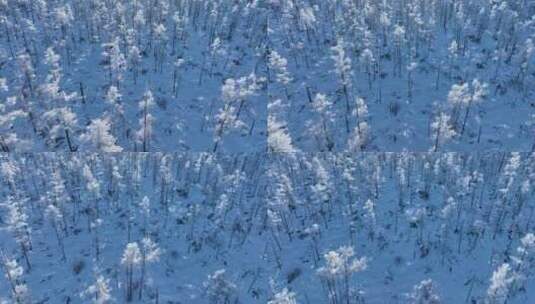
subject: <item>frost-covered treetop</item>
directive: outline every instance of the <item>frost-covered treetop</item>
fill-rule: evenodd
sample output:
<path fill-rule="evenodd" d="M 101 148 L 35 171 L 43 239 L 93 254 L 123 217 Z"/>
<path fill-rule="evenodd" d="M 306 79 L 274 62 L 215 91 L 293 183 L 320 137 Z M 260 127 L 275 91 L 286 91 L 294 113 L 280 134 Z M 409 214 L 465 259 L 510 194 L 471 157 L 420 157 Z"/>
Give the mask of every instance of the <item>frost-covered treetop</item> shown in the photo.
<path fill-rule="evenodd" d="M 141 252 L 137 243 L 133 242 L 134 243 L 128 243 L 123 253 L 122 259 L 121 260 L 121 264 L 126 265 L 136 265 L 140 263 L 142 259 Z"/>
<path fill-rule="evenodd" d="M 237 101 L 245 99 L 250 96 L 254 94 L 258 88 L 257 82 L 257 78 L 255 74 L 251 74 L 248 76 L 241 77 L 237 79 L 231 78 L 227 79 L 221 89 L 222 99 L 227 102 L 232 101 Z"/>
<path fill-rule="evenodd" d="M 318 269 L 318 273 L 324 276 L 331 277 L 336 277 L 362 271 L 367 268 L 367 257 L 357 258 L 353 258 L 355 254 L 353 248 L 348 246 L 342 246 L 336 250 L 330 251 L 324 255 L 326 265 Z"/>

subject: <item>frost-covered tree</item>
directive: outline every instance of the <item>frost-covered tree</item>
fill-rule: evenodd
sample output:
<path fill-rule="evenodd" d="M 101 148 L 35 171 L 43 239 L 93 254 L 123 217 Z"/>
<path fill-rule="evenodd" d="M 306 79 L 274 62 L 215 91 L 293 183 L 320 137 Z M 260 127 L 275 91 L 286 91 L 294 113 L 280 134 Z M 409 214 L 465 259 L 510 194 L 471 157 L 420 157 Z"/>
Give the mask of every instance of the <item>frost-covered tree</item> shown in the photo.
<path fill-rule="evenodd" d="M 370 238 L 374 238 L 375 234 L 376 224 L 376 207 L 374 202 L 370 199 L 368 199 L 364 204 L 363 208 L 365 212 L 364 214 L 364 218 L 370 232 L 369 231 Z"/>
<path fill-rule="evenodd" d="M 494 271 L 490 280 L 491 283 L 487 291 L 486 303 L 491 304 L 502 304 L 506 302 L 508 297 L 511 284 L 517 279 L 517 275 L 513 269 L 512 271 L 510 264 L 504 263 Z"/>
<path fill-rule="evenodd" d="M 310 165 L 313 166 L 313 171 L 315 179 L 311 187 L 312 203 L 315 207 L 319 207 L 320 213 L 324 216 L 329 212 L 332 207 L 331 201 L 333 197 L 335 190 L 335 185 L 333 184 L 333 180 L 330 173 L 323 162 L 318 157 L 314 157 L 312 160 Z M 325 216 L 323 219 L 325 220 Z"/>
<path fill-rule="evenodd" d="M 268 65 L 269 69 L 274 71 L 275 77 L 276 82 L 280 84 L 284 89 L 285 94 L 288 100 L 289 96 L 288 86 L 292 80 L 292 78 L 289 72 L 287 67 L 288 63 L 286 58 L 282 57 L 277 51 L 271 50 L 268 57 L 269 61 L 268 60 Z"/>
<path fill-rule="evenodd" d="M 210 70 L 209 72 L 210 76 L 213 76 L 213 71 L 216 67 L 221 59 L 223 57 L 227 55 L 228 55 L 228 50 L 226 44 L 219 38 L 221 37 L 215 37 L 211 45 L 210 46 L 210 51 L 211 59 Z"/>
<path fill-rule="evenodd" d="M 290 180 L 285 173 L 275 168 L 269 168 L 267 174 L 273 181 L 269 187 L 270 198 L 267 204 L 267 213 L 271 226 L 276 229 L 282 229 L 287 233 L 290 240 L 292 239 L 292 235 L 290 219 L 290 210 L 295 207 L 295 203 L 293 195 L 293 188 Z"/>
<path fill-rule="evenodd" d="M 413 93 L 414 81 L 413 76 L 418 67 L 418 63 L 416 62 L 411 62 L 407 67 L 407 92 L 408 92 L 407 95 L 410 101 L 411 98 L 412 100 Z"/>
<path fill-rule="evenodd" d="M 141 213 L 142 213 L 143 221 L 143 229 L 144 233 L 147 233 L 147 224 L 150 217 L 151 207 L 150 199 L 146 196 L 144 196 L 141 201 L 139 205 Z"/>
<path fill-rule="evenodd" d="M 417 284 L 413 287 L 413 291 L 409 295 L 409 303 L 414 304 L 440 304 L 441 302 L 439 295 L 437 295 L 432 279 L 426 279 Z"/>
<path fill-rule="evenodd" d="M 34 80 L 36 76 L 35 73 L 34 65 L 29 54 L 27 53 L 22 53 L 18 55 L 18 62 L 22 80 L 23 84 L 22 88 L 23 92 L 27 92 L 27 94 L 34 94 Z"/>
<path fill-rule="evenodd" d="M 318 92 L 315 97 L 312 105 L 314 110 L 320 115 L 321 119 L 321 124 L 316 128 L 319 128 L 319 131 L 317 135 L 319 144 L 322 149 L 324 148 L 328 151 L 333 151 L 335 144 L 331 134 L 330 125 L 333 119 L 332 107 L 333 107 L 332 101 L 324 94 Z"/>
<path fill-rule="evenodd" d="M 436 152 L 439 150 L 439 146 L 443 144 L 448 140 L 454 137 L 456 133 L 450 123 L 451 118 L 448 114 L 441 112 L 443 113 L 439 113 L 431 125 L 432 133 L 434 144 L 433 151 Z"/>
<path fill-rule="evenodd" d="M 80 136 L 80 140 L 81 142 L 80 149 L 84 151 L 114 152 L 120 152 L 124 149 L 116 144 L 116 139 L 111 133 L 111 128 L 109 119 L 106 118 L 102 119 L 98 118 L 92 120 L 90 124 L 86 128 L 86 132 Z"/>
<path fill-rule="evenodd" d="M 110 83 L 112 85 L 120 86 L 121 82 L 123 78 L 123 73 L 126 68 L 126 60 L 120 48 L 120 43 L 119 38 L 115 38 L 112 42 L 106 43 L 102 45 L 103 49 L 102 55 L 104 59 L 104 63 L 108 71 Z"/>
<path fill-rule="evenodd" d="M 105 101 L 111 108 L 109 115 L 111 120 L 117 122 L 111 126 L 113 134 L 121 134 L 126 124 L 124 109 L 124 106 L 122 100 L 122 95 L 117 87 L 112 85 L 108 89 L 105 96 Z"/>
<path fill-rule="evenodd" d="M 342 246 L 336 250 L 330 251 L 324 255 L 326 265 L 321 267 L 316 271 L 323 279 L 324 277 L 327 286 L 329 302 L 332 303 L 348 302 L 352 294 L 351 286 L 350 282 L 351 276 L 355 273 L 363 271 L 367 268 L 367 257 L 356 258 L 353 248 L 348 246 Z"/>
<path fill-rule="evenodd" d="M 52 47 L 46 49 L 44 57 L 45 61 L 45 64 L 49 67 L 49 71 L 46 77 L 45 82 L 40 89 L 45 98 L 44 105 L 45 109 L 49 109 L 54 107 L 54 103 L 59 99 L 61 91 L 60 87 L 61 73 L 62 71 L 60 65 L 60 56 L 56 53 Z"/>
<path fill-rule="evenodd" d="M 8 228 L 12 233 L 20 249 L 26 263 L 26 266 L 29 271 L 32 268 L 29 257 L 29 253 L 32 248 L 31 235 L 32 229 L 28 222 L 28 217 L 26 207 L 24 206 L 25 202 L 18 202 L 14 201 L 14 198 L 10 197 L 8 200 L 7 208 L 8 213 L 6 223 L 7 221 Z"/>
<path fill-rule="evenodd" d="M 299 9 L 299 22 L 300 20 L 299 26 L 306 31 L 307 36 L 310 35 L 310 31 L 313 30 L 314 26 L 316 22 L 316 18 L 314 13 L 314 9 L 311 7 L 304 6 Z"/>
<path fill-rule="evenodd" d="M 140 66 L 142 61 L 141 52 L 137 46 L 133 45 L 130 49 L 128 53 L 128 63 L 132 72 L 133 76 L 134 84 L 137 84 L 137 80 L 139 75 Z"/>
<path fill-rule="evenodd" d="M 72 23 L 74 19 L 73 12 L 71 6 L 68 4 L 63 4 L 55 8 L 55 9 L 53 13 L 54 21 L 58 24 L 59 24 L 61 31 L 61 36 L 62 40 L 66 41 L 67 40 L 68 30 Z"/>
<path fill-rule="evenodd" d="M 64 231 L 65 235 L 67 232 L 67 216 L 70 214 L 66 211 L 70 203 L 72 203 L 72 200 L 68 193 L 65 181 L 61 175 L 61 171 L 59 169 L 52 172 L 50 182 L 51 186 L 48 195 L 52 205 L 57 208 L 60 214 L 62 222 L 59 228 Z"/>
<path fill-rule="evenodd" d="M 274 50 L 270 52 L 269 57 L 269 67 L 275 71 L 276 73 L 276 81 L 285 86 L 289 84 L 292 80 L 292 79 L 288 71 L 287 64 L 288 64 L 287 60 Z"/>
<path fill-rule="evenodd" d="M 292 144 L 292 140 L 285 127 L 282 123 L 278 122 L 274 116 L 270 115 L 268 118 L 268 139 L 267 137 L 268 150 L 271 152 L 283 152 L 287 153 L 296 151 Z"/>
<path fill-rule="evenodd" d="M 95 176 L 92 171 L 90 167 L 86 164 L 82 169 L 82 173 L 85 183 L 86 194 L 85 197 L 87 199 L 88 205 L 86 209 L 87 219 L 87 227 L 88 231 L 92 233 L 92 242 L 96 260 L 99 261 L 101 248 L 100 243 L 100 234 L 99 229 L 102 224 L 101 211 L 99 202 L 101 198 L 101 185 L 99 181 Z"/>
<path fill-rule="evenodd" d="M 521 269 L 534 269 L 531 267 L 535 262 L 532 258 L 535 257 L 535 234 L 530 232 L 525 235 L 520 241 L 521 243 L 517 250 L 519 256 L 515 259 L 516 265 L 517 263 L 516 271 L 519 271 Z"/>
<path fill-rule="evenodd" d="M 159 261 L 160 256 L 162 252 L 155 242 L 148 237 L 142 238 L 141 254 L 142 258 L 141 259 L 141 269 L 139 293 L 139 299 L 142 299 L 143 290 L 145 286 L 145 282 L 146 270 L 148 264 L 153 263 Z"/>
<path fill-rule="evenodd" d="M 403 51 L 402 49 L 406 42 L 406 28 L 402 25 L 398 24 L 394 26 L 392 34 L 394 43 L 393 44 L 393 50 L 394 56 L 393 54 L 394 59 L 393 72 L 395 76 L 401 76 L 403 63 Z"/>
<path fill-rule="evenodd" d="M 124 111 L 123 105 L 121 103 L 121 98 L 122 96 L 117 87 L 112 85 L 113 86 L 110 86 L 106 94 L 105 100 L 111 107 L 112 105 L 112 117 L 114 117 L 117 115 L 122 115 Z"/>
<path fill-rule="evenodd" d="M 226 304 L 230 304 L 238 302 L 237 290 L 237 286 L 226 277 L 226 273 L 225 269 L 220 269 L 209 275 L 207 281 L 204 282 L 204 286 L 206 289 L 206 294 L 210 303 L 216 304 L 217 303 Z"/>
<path fill-rule="evenodd" d="M 247 105 L 247 99 L 255 94 L 259 87 L 258 80 L 255 74 L 250 74 L 249 76 L 245 76 L 238 79 L 228 78 L 221 88 L 221 98 L 223 102 L 223 107 L 216 116 L 216 125 L 214 131 L 214 143 L 212 152 L 217 152 L 219 145 L 226 130 L 232 128 L 238 128 L 244 126 L 245 124 L 241 119 L 242 112 Z"/>
<path fill-rule="evenodd" d="M 95 304 L 104 304 L 113 302 L 113 298 L 111 294 L 110 280 L 101 275 L 97 275 L 95 282 L 80 294 L 81 297 L 88 297 L 92 298 L 92 302 Z"/>
<path fill-rule="evenodd" d="M 368 109 L 366 104 L 363 98 L 357 97 L 356 100 L 355 115 L 357 120 L 357 124 L 350 136 L 348 140 L 348 147 L 349 151 L 359 151 L 364 150 L 369 140 L 371 131 L 367 122 L 368 113 Z"/>
<path fill-rule="evenodd" d="M 154 48 L 154 71 L 157 71 L 159 68 L 160 74 L 163 70 L 163 66 L 165 59 L 167 43 L 168 36 L 167 35 L 167 30 L 164 24 L 160 23 L 155 25 L 153 31 L 155 43 Z"/>
<path fill-rule="evenodd" d="M 128 243 L 124 251 L 122 256 L 121 263 L 125 268 L 125 284 L 124 282 L 125 290 L 125 298 L 126 302 L 131 302 L 133 299 L 135 285 L 134 276 L 134 271 L 143 260 L 143 258 L 139 247 L 137 243 L 133 242 L 134 243 Z"/>
<path fill-rule="evenodd" d="M 150 150 L 152 140 L 153 136 L 153 125 L 155 120 L 153 116 L 150 112 L 150 109 L 155 106 L 154 98 L 152 92 L 149 90 L 145 92 L 142 100 L 139 103 L 139 108 L 141 112 L 141 116 L 139 120 L 140 129 L 136 132 L 136 141 L 141 145 L 143 153 Z"/>
<path fill-rule="evenodd" d="M 75 113 L 68 107 L 63 107 L 48 111 L 44 113 L 43 118 L 50 124 L 49 135 L 50 145 L 57 145 L 60 140 L 64 137 L 67 143 L 70 152 L 73 152 L 77 150 L 77 148 L 73 143 L 71 135 L 76 132 L 77 124 L 77 117 Z"/>
<path fill-rule="evenodd" d="M 488 84 L 484 83 L 481 83 L 478 79 L 474 79 L 471 84 L 467 83 L 459 85 L 453 85 L 451 89 L 448 94 L 448 101 L 453 107 L 453 118 L 455 122 L 459 121 L 460 127 L 460 136 L 464 133 L 465 128 L 471 109 L 473 105 L 478 104 L 484 100 L 488 93 Z M 462 120 L 458 119 L 459 112 L 464 109 L 464 114 Z"/>
<path fill-rule="evenodd" d="M 287 121 L 285 117 L 288 112 L 288 107 L 284 104 L 282 100 L 277 98 L 278 99 L 270 99 L 267 109 L 269 114 L 267 118 L 267 128 L 268 134 L 267 143 L 268 151 L 275 152 L 293 152 L 297 151 L 292 142 L 291 134 L 288 129 Z"/>
<path fill-rule="evenodd" d="M 17 98 L 15 97 L 11 97 L 6 100 L 4 104 L 0 105 L 0 149 L 2 152 L 27 151 L 32 148 L 32 143 L 30 140 L 22 138 L 17 134 L 12 132 L 18 122 L 26 120 L 29 114 L 23 110 L 10 109 L 11 106 L 15 106 Z"/>
<path fill-rule="evenodd" d="M 76 131 L 77 125 L 77 117 L 71 107 L 71 103 L 76 97 L 76 93 L 68 94 L 61 89 L 60 82 L 62 77 L 60 63 L 60 57 L 51 46 L 45 53 L 45 62 L 50 69 L 46 77 L 45 83 L 41 85 L 40 90 L 44 98 L 43 105 L 45 111 L 42 116 L 44 124 L 43 126 L 47 135 L 47 143 L 51 146 L 57 146 L 62 139 L 65 138 L 70 152 L 77 150 L 72 142 L 71 135 Z"/>
<path fill-rule="evenodd" d="M 332 53 L 331 57 L 334 62 L 335 72 L 338 76 L 340 85 L 342 89 L 345 101 L 345 122 L 346 132 L 349 133 L 350 131 L 349 126 L 350 104 L 350 97 L 351 79 L 352 75 L 351 70 L 351 61 L 350 57 L 346 56 L 345 45 L 343 38 L 337 38 L 337 44 L 331 48 Z"/>
<path fill-rule="evenodd" d="M 56 237 L 61 253 L 62 260 L 66 261 L 66 257 L 64 245 L 64 236 L 62 235 L 65 230 L 61 228 L 64 222 L 63 216 L 62 215 L 58 208 L 53 205 L 48 205 L 46 212 L 52 227 L 53 227 Z"/>
<path fill-rule="evenodd" d="M 5 272 L 5 276 L 10 285 L 12 298 L 14 303 L 21 304 L 31 303 L 30 295 L 29 290 L 22 276 L 24 272 L 24 270 L 18 263 L 16 259 L 8 259 L 3 252 L 0 251 L 0 262 Z"/>
<path fill-rule="evenodd" d="M 284 288 L 279 292 L 274 295 L 272 299 L 267 302 L 269 304 L 297 304 L 296 295 L 295 293 L 290 291 L 286 288 Z"/>

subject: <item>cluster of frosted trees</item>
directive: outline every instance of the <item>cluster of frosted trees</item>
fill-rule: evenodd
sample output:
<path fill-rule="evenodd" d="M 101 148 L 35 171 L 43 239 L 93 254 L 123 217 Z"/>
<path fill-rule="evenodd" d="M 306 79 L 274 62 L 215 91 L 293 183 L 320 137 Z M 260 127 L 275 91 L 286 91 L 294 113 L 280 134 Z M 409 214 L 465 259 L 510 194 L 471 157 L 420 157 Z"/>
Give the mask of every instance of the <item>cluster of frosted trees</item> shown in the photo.
<path fill-rule="evenodd" d="M 95 0 L 89 1 L 30 1 L 6 0 L 0 4 L 2 32 L 0 58 L 4 63 L 0 75 L 0 115 L 0 150 L 5 151 L 184 151 L 234 151 L 232 144 L 238 140 L 245 145 L 240 151 L 383 151 L 395 146 L 396 151 L 410 144 L 413 137 L 419 151 L 449 151 L 443 147 L 459 145 L 498 146 L 508 141 L 507 129 L 525 141 L 512 143 L 525 150 L 533 145 L 534 121 L 529 112 L 534 95 L 535 46 L 533 40 L 535 5 L 528 1 L 507 0 L 431 1 L 412 0 L 401 3 L 397 1 L 321 1 L 309 0 L 245 1 L 143 0 L 132 2 Z M 516 112 L 501 123 L 495 108 Z"/>
<path fill-rule="evenodd" d="M 251 141 L 265 131 L 265 121 L 259 95 L 264 89 L 264 68 L 261 49 L 265 43 L 266 9 L 256 1 L 235 1 L 142 0 L 133 2 L 96 0 L 88 1 L 29 1 L 7 0 L 0 3 L 2 33 L 0 37 L 0 56 L 3 66 L 0 72 L 0 116 L 0 150 L 4 152 L 23 151 L 97 151 L 101 152 L 181 150 L 193 148 L 200 151 L 217 150 L 222 140 L 230 133 Z M 199 133 L 196 145 L 185 141 L 185 129 Z"/>
<path fill-rule="evenodd" d="M 439 153 L 419 154 L 375 153 L 357 156 L 349 154 L 313 154 L 275 155 L 269 165 L 272 184 L 267 193 L 267 213 L 272 231 L 270 236 L 277 269 L 286 275 L 287 282 L 305 280 L 292 286 L 321 283 L 322 293 L 309 288 L 294 289 L 298 296 L 311 299 L 323 296 L 327 303 L 362 303 L 376 300 L 366 295 L 383 284 L 399 286 L 409 277 L 407 273 L 398 273 L 395 265 L 427 265 L 426 279 L 415 282 L 417 276 L 411 279 L 415 287 L 402 295 L 383 291 L 380 297 L 404 303 L 437 303 L 466 300 L 475 303 L 490 303 L 521 302 L 530 297 L 534 249 L 533 221 L 535 206 L 531 201 L 533 194 L 533 155 L 526 153 L 495 153 L 485 154 Z M 446 295 L 440 275 L 453 276 L 467 284 L 455 287 L 460 296 L 456 299 Z M 472 273 L 464 270 L 473 260 L 485 263 Z M 383 280 L 374 281 L 373 275 L 386 271 Z M 295 260 L 308 261 L 296 270 Z M 489 252 L 480 249 L 490 246 Z"/>
<path fill-rule="evenodd" d="M 246 239 L 252 235 L 252 207 L 260 208 L 257 191 L 262 160 L 259 155 L 237 156 L 217 156 L 210 154 L 119 153 L 115 154 L 56 154 L 2 155 L 0 165 L 2 178 L 0 216 L 2 223 L 0 264 L 6 279 L 0 282 L 1 299 L 18 303 L 31 303 L 52 297 L 54 302 L 83 301 L 99 303 L 126 302 L 159 303 L 178 297 L 176 293 L 164 286 L 166 280 L 182 279 L 183 284 L 189 283 L 189 276 L 180 271 L 178 266 L 164 266 L 180 257 L 191 259 L 198 272 L 206 273 L 197 286 L 198 298 L 215 303 L 232 303 L 239 297 L 233 282 L 224 275 L 225 264 L 218 263 L 221 271 L 203 269 L 202 258 L 209 256 L 223 260 L 233 255 L 224 248 L 242 247 Z M 36 280 L 51 271 L 52 266 L 57 276 L 42 281 Z M 73 288 L 60 285 L 66 280 L 77 282 Z M 240 269 L 231 275 L 233 281 L 240 270 L 247 274 L 248 269 Z M 39 287 L 40 283 L 51 284 L 43 288 Z"/>
<path fill-rule="evenodd" d="M 412 137 L 417 137 L 418 151 L 439 151 L 447 144 L 470 145 L 498 144 L 506 139 L 494 133 L 502 127 L 491 112 L 496 105 L 502 109 L 522 108 L 527 111 L 534 98 L 535 47 L 533 41 L 535 5 L 529 2 L 512 0 L 486 1 L 424 1 L 418 0 L 400 1 L 325 1 L 302 0 L 298 1 L 276 1 L 269 22 L 271 43 L 268 47 L 268 67 L 270 104 L 269 109 L 270 149 L 284 151 L 298 148 L 305 151 L 385 151 L 394 147 L 396 151 L 410 147 Z M 518 114 L 519 122 L 512 117 L 503 120 L 524 142 L 515 144 L 515 148 L 525 151 L 533 145 L 533 116 Z M 370 113 L 360 113 L 363 106 L 370 108 Z"/>
<path fill-rule="evenodd" d="M 212 154 L 119 153 L 115 154 L 68 154 L 1 155 L 2 184 L 0 212 L 2 227 L 1 264 L 5 279 L 0 284 L 7 292 L 1 296 L 17 303 L 31 303 L 50 296 L 56 301 L 131 302 L 158 303 L 177 296 L 190 297 L 201 303 L 228 303 L 265 302 L 273 304 L 296 304 L 311 299 L 328 303 L 363 303 L 376 301 L 374 294 L 386 282 L 404 287 L 396 300 L 409 303 L 442 303 L 442 299 L 464 299 L 484 303 L 502 303 L 524 299 L 528 296 L 535 254 L 533 187 L 535 175 L 534 155 L 525 153 L 494 153 L 484 154 L 432 153 L 414 154 L 380 153 L 356 155 L 344 154 L 291 154 L 216 156 Z M 442 287 L 453 275 L 459 283 L 456 298 L 451 298 Z M 402 270 L 410 264 L 427 266 L 425 277 L 413 276 Z M 59 277 L 78 282 L 67 286 L 53 286 Z M 54 266 L 56 275 L 44 280 L 37 279 L 49 271 Z M 474 273 L 463 270 L 476 262 L 480 270 Z M 394 295 L 383 291 L 383 299 Z"/>

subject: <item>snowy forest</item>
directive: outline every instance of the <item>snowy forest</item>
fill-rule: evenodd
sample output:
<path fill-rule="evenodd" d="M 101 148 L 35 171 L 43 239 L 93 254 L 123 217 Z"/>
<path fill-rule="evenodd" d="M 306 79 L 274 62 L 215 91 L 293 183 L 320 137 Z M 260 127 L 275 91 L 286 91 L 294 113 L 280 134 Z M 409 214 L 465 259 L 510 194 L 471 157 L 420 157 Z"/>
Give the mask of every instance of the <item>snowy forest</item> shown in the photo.
<path fill-rule="evenodd" d="M 532 303 L 535 298 L 535 239 L 534 228 L 535 155 L 526 153 L 392 153 L 239 154 L 226 156 L 209 153 L 170 153 L 68 154 L 49 154 L 3 155 L 1 159 L 1 264 L 6 276 L 0 283 L 1 295 L 7 303 L 262 303 L 276 304 L 319 303 L 339 304 L 346 303 Z"/>
<path fill-rule="evenodd" d="M 0 5 L 0 109 L 0 146 L 2 151 L 125 152 L 238 152 L 409 151 L 532 151 L 535 144 L 535 2 L 527 0 L 249 0 L 56 0 L 1 0 Z"/>
<path fill-rule="evenodd" d="M 0 304 L 101 304 L 122 303 L 183 304 L 535 304 L 535 0 L 0 0 Z"/>
<path fill-rule="evenodd" d="M 2 151 L 63 151 L 136 152 L 161 151 L 238 152 L 266 150 L 267 85 L 265 57 L 267 26 L 267 9 L 258 3 L 249 1 L 137 0 L 60 0 L 0 0 L 0 7 L 0 96 L 3 100 L 0 110 L 0 146 Z"/>
<path fill-rule="evenodd" d="M 336 1 L 295 0 L 291 1 L 276 1 L 268 23 L 268 48 L 269 85 L 268 130 L 276 134 L 272 149 L 277 151 L 300 150 L 308 152 L 321 151 L 489 151 L 532 151 L 535 137 L 535 2 L 527 0 L 345 0 Z"/>

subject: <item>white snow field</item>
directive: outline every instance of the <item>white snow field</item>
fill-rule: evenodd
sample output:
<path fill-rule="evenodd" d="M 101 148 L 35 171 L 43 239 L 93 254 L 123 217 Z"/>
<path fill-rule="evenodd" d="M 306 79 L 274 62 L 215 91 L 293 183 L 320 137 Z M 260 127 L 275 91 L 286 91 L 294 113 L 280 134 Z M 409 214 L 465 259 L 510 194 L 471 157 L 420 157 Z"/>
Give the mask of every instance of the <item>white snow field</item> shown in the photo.
<path fill-rule="evenodd" d="M 0 298 L 7 303 L 351 303 L 535 303 L 535 257 L 534 212 L 535 154 L 496 153 L 364 153 L 357 155 L 336 153 L 292 154 L 240 154 L 224 156 L 207 153 L 31 154 L 5 154 L 1 156 L 0 245 L 3 276 L 0 282 Z"/>

